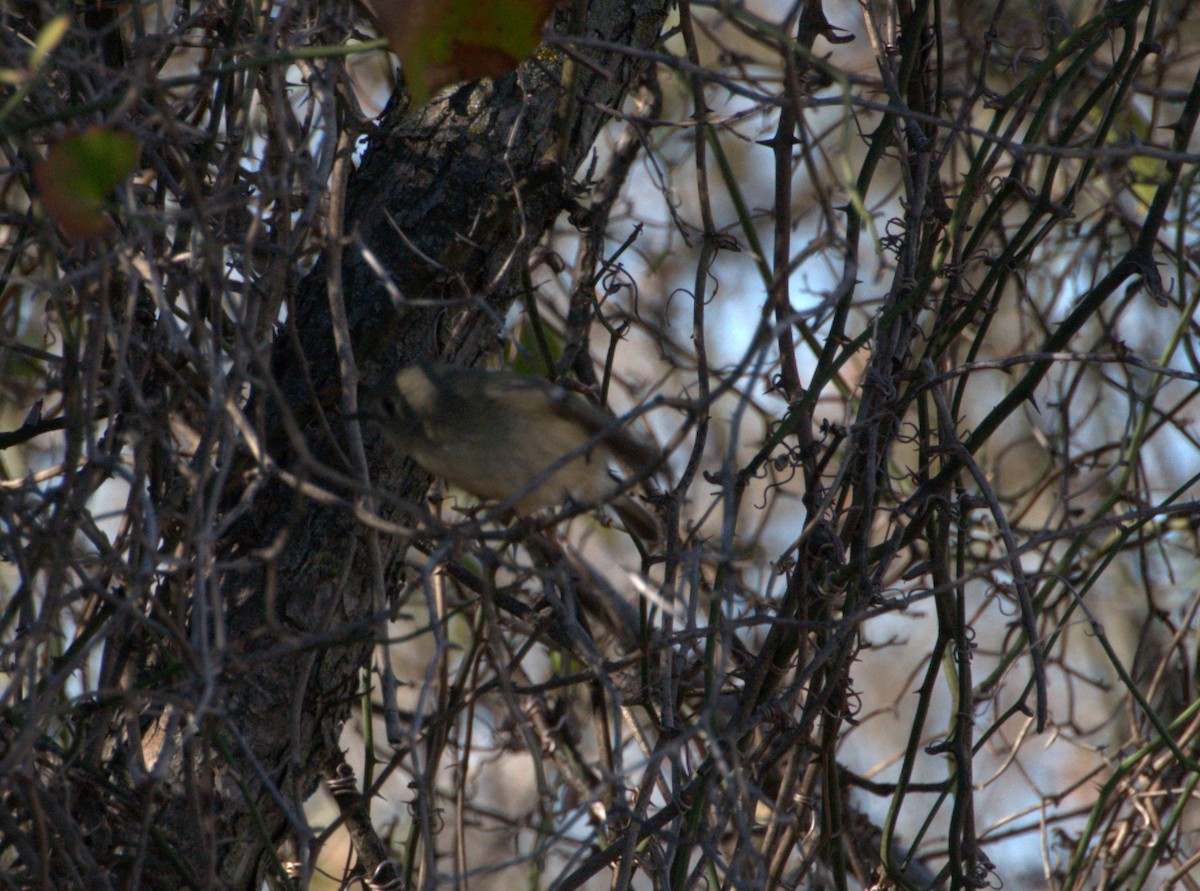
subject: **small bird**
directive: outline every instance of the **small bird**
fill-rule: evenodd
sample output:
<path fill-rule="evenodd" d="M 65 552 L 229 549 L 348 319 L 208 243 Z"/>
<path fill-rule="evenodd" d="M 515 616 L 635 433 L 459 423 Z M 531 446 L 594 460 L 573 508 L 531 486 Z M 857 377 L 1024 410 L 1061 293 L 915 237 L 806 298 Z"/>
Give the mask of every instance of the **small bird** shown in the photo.
<path fill-rule="evenodd" d="M 636 474 L 659 462 L 659 452 L 620 426 L 615 418 L 576 394 L 540 378 L 514 372 L 468 369 L 439 364 L 422 363 L 406 367 L 372 393 L 368 403 L 384 434 L 426 470 L 482 499 L 510 501 L 517 514 L 528 514 L 567 502 L 611 505 L 631 533 L 652 542 L 658 538 L 658 524 L 653 515 L 627 495 L 617 495 L 620 485 L 608 468 L 614 459 Z"/>

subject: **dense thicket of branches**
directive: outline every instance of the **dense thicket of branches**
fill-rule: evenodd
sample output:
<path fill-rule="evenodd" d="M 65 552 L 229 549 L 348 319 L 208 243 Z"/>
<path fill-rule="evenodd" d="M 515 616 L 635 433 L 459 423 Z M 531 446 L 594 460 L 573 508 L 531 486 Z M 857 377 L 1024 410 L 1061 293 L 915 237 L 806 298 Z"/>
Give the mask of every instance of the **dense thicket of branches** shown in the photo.
<path fill-rule="evenodd" d="M 348 4 L 85 6 L 43 65 L 36 47 L 57 9 L 47 1 L 2 14 L 0 69 L 4 69 L 0 463 L 0 881 L 7 887 L 290 887 L 369 876 L 380 887 L 846 887 L 1148 887 L 1200 883 L 1196 696 L 1200 462 L 1197 239 L 1200 34 L 1190 3 L 981 4 L 683 3 L 576 0 L 559 8 L 541 51 L 514 74 L 449 90 L 411 109 L 358 10 Z M 439 489 L 358 418 L 358 388 L 419 357 L 470 365 L 505 362 L 590 391 L 664 451 L 646 503 L 662 517 L 663 541 L 635 542 L 584 506 L 510 525 Z M 112 234 L 73 245 L 37 207 L 31 165 L 65 134 L 102 122 L 139 137 L 138 172 L 115 196 Z"/>

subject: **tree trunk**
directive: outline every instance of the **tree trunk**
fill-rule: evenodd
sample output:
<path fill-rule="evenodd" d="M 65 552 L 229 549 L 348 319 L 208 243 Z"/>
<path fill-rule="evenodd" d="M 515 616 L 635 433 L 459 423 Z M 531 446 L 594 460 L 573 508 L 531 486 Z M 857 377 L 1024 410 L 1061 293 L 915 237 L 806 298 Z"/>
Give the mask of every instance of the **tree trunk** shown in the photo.
<path fill-rule="evenodd" d="M 301 806 L 339 754 L 338 740 L 374 646 L 374 630 L 384 604 L 375 581 L 369 534 L 344 505 L 320 505 L 270 469 L 247 462 L 228 475 L 226 531 L 214 545 L 211 584 L 199 579 L 187 591 L 191 654 L 177 656 L 187 678 L 170 688 L 170 706 L 159 713 L 155 744 L 171 754 L 169 774 L 157 783 L 111 795 L 108 814 L 152 828 L 145 862 L 127 865 L 144 887 L 182 887 L 180 872 L 198 887 L 256 888 L 276 870 L 273 846 L 290 833 L 304 833 Z M 665 1 L 592 0 L 584 34 L 611 43 L 612 50 L 580 49 L 595 65 L 577 65 L 577 96 L 561 159 L 556 160 L 563 56 L 543 51 L 514 75 L 464 86 L 414 112 L 395 100 L 371 134 L 361 165 L 349 178 L 344 225 L 342 292 L 358 365 L 367 378 L 416 358 L 447 350 L 468 364 L 495 342 L 496 324 L 518 293 L 528 254 L 571 200 L 570 176 L 645 65 L 621 51 L 652 48 L 665 15 Z M 356 496 L 315 470 L 323 464 L 354 476 L 333 439 L 344 439 L 337 417 L 341 388 L 327 285 L 328 257 L 323 257 L 299 286 L 250 413 L 273 461 L 295 475 L 351 500 Z M 411 499 L 421 495 L 425 480 L 407 476 L 395 454 L 368 431 L 365 453 L 375 487 Z M 383 535 L 378 540 L 390 589 L 399 575 L 405 542 Z M 439 301 L 476 300 L 477 310 L 450 313 L 427 305 Z M 383 500 L 380 516 L 405 521 L 395 501 Z M 405 300 L 426 305 L 395 308 L 388 284 Z M 123 794 L 144 806 L 126 809 Z M 118 721 L 97 730 L 117 734 Z M 305 449 L 297 449 L 296 431 L 302 432 Z"/>

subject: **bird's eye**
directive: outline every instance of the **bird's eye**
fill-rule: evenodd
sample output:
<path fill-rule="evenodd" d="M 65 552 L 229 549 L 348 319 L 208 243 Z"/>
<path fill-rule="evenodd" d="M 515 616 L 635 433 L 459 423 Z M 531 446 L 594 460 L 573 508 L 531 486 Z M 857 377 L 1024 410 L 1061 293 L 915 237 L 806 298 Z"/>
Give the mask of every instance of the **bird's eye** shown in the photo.
<path fill-rule="evenodd" d="M 386 397 L 381 400 L 381 406 L 385 412 L 390 417 L 396 417 L 399 412 L 399 408 L 395 399 L 388 397 Z"/>

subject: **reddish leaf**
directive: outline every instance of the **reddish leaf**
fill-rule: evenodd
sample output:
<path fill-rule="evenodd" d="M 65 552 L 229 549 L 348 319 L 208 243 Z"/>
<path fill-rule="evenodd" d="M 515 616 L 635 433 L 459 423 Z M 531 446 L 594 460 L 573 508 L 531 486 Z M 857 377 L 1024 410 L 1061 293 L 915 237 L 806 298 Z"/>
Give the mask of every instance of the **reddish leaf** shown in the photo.
<path fill-rule="evenodd" d="M 380 29 L 403 64 L 404 75 L 414 104 L 423 104 L 435 90 L 452 83 L 484 77 L 495 77 L 514 69 L 520 62 L 533 54 L 540 42 L 543 25 L 554 8 L 555 0 L 373 0 L 373 6 Z"/>
<path fill-rule="evenodd" d="M 112 228 L 112 222 L 104 210 L 114 188 L 128 177 L 136 165 L 140 149 L 139 141 L 129 133 L 105 126 L 95 126 L 81 133 L 68 137 L 51 147 L 45 158 L 34 167 L 34 178 L 48 215 L 60 225 L 68 237 L 78 240 L 105 234 Z"/>

